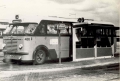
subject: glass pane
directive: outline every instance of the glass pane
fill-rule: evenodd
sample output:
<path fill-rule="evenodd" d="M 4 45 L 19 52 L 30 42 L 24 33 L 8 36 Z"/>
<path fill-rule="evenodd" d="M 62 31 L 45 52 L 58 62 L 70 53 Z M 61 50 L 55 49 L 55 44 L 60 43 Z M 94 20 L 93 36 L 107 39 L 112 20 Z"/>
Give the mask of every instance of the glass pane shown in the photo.
<path fill-rule="evenodd" d="M 109 30 L 111 29 L 105 29 L 106 31 L 105 30 L 106 34 L 105 35 L 109 36 Z"/>
<path fill-rule="evenodd" d="M 24 27 L 22 26 L 18 26 L 17 29 L 17 34 L 23 34 L 24 32 Z"/>
<path fill-rule="evenodd" d="M 9 34 L 13 27 L 13 25 L 9 25 L 11 26 L 6 28 L 6 30 L 2 33 L 5 34 Z"/>
<path fill-rule="evenodd" d="M 17 34 L 17 27 L 16 26 L 12 29 L 11 34 Z"/>
<path fill-rule="evenodd" d="M 65 29 L 60 30 L 60 33 L 63 34 L 68 34 L 70 30 L 69 29 L 69 24 L 60 23 L 63 24 L 64 24 L 65 28 Z"/>
<path fill-rule="evenodd" d="M 102 29 L 97 29 L 96 32 L 97 35 L 103 35 L 103 33 L 104 33 Z"/>
<path fill-rule="evenodd" d="M 111 29 L 109 29 L 109 35 L 111 35 Z"/>
<path fill-rule="evenodd" d="M 24 26 L 24 29 L 25 33 L 30 34 L 32 34 L 35 30 L 38 25 L 39 24 L 29 24 L 28 26 Z"/>
<path fill-rule="evenodd" d="M 47 27 L 47 33 L 50 34 L 57 34 L 57 25 L 55 24 L 48 24 Z"/>

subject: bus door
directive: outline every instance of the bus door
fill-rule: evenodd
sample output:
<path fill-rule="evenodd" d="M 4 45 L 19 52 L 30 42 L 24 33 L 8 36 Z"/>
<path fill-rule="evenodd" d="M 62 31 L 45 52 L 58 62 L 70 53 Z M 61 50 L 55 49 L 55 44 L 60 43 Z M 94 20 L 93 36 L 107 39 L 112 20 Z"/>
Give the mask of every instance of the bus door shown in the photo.
<path fill-rule="evenodd" d="M 95 51 L 94 47 L 96 42 L 95 43 L 95 38 L 93 34 L 93 30 L 88 29 L 84 26 L 82 27 L 81 25 L 80 27 L 79 27 L 74 28 L 73 26 L 73 33 L 72 31 L 73 35 L 72 33 L 73 37 L 73 45 L 72 43 L 73 47 L 73 61 L 83 60 L 88 59 L 94 59 L 95 55 Z"/>

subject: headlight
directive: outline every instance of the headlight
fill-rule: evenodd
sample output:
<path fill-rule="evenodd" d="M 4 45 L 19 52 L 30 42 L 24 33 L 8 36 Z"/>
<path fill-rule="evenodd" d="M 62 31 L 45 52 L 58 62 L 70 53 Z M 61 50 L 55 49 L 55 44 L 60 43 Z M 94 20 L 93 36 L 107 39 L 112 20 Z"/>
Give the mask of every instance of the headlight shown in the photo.
<path fill-rule="evenodd" d="M 23 44 L 19 44 L 19 49 L 22 49 L 23 48 Z"/>
<path fill-rule="evenodd" d="M 7 45 L 3 43 L 2 45 L 2 49 L 3 48 Z"/>

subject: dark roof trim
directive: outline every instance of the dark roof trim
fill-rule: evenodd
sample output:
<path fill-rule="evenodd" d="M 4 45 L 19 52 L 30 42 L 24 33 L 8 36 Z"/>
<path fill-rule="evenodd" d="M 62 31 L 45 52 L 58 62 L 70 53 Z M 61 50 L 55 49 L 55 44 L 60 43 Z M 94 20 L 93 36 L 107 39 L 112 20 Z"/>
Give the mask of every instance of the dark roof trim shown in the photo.
<path fill-rule="evenodd" d="M 21 23 L 11 23 L 8 25 L 14 25 L 25 24 L 39 24 L 35 22 L 23 22 Z"/>
<path fill-rule="evenodd" d="M 116 27 L 113 25 L 101 24 L 80 24 L 78 25 L 74 25 L 73 27 L 75 28 L 80 27 L 93 28 L 97 29 L 102 28 L 106 29 L 107 28 L 113 29 L 117 30 L 120 29 L 120 27 Z"/>

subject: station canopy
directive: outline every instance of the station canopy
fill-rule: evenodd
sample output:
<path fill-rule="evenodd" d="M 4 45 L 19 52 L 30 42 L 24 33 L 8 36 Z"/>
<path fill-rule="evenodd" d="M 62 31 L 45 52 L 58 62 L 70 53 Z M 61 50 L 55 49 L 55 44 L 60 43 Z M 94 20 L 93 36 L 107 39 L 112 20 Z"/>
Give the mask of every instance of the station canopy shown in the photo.
<path fill-rule="evenodd" d="M 7 22 L 0 22 L 0 29 L 6 29 L 6 27 L 7 27 L 9 23 Z"/>
<path fill-rule="evenodd" d="M 73 23 L 73 27 L 75 28 L 82 27 L 90 28 L 99 29 L 103 28 L 101 29 L 109 29 L 107 28 L 111 29 L 118 30 L 120 27 L 118 27 L 114 26 L 114 24 L 107 22 L 103 22 L 93 21 L 89 21 L 87 22 L 83 22 Z"/>

